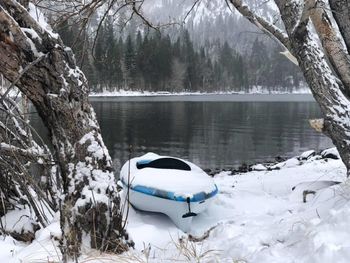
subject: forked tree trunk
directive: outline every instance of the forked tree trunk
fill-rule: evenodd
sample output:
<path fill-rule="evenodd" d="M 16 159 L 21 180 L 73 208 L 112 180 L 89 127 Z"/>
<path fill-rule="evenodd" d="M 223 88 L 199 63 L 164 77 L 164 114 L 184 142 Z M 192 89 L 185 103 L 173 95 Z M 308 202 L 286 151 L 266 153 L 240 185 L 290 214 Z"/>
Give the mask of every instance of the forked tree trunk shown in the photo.
<path fill-rule="evenodd" d="M 126 233 L 122 228 L 122 216 L 120 212 L 120 202 L 117 191 L 114 175 L 111 168 L 111 159 L 102 139 L 94 111 L 88 100 L 89 88 L 83 73 L 77 67 L 71 50 L 64 46 L 58 35 L 52 33 L 44 26 L 37 23 L 29 14 L 26 9 L 15 0 L 0 0 L 0 72 L 11 82 L 18 81 L 17 86 L 30 100 L 34 105 L 49 131 L 55 154 L 59 166 L 62 181 L 61 206 L 61 226 L 63 234 L 61 249 L 64 255 L 64 260 L 75 258 L 79 255 L 82 241 L 90 243 L 91 247 L 120 253 L 126 250 L 128 246 L 128 238 Z"/>
<path fill-rule="evenodd" d="M 279 41 L 296 58 L 301 69 L 314 97 L 321 109 L 324 120 L 322 130 L 332 141 L 337 148 L 344 163 L 347 169 L 348 177 L 350 174 L 350 104 L 349 100 L 350 88 L 350 60 L 349 56 L 350 28 L 349 5 L 346 0 L 329 0 L 332 7 L 336 9 L 334 16 L 338 24 L 339 30 L 347 47 L 344 47 L 336 32 L 336 28 L 328 17 L 326 3 L 322 0 L 302 0 L 298 1 L 290 0 L 275 0 L 282 20 L 287 33 L 286 35 L 282 33 L 271 24 L 250 10 L 248 6 L 243 4 L 242 0 L 230 0 L 231 4 L 244 16 L 252 22 Z M 318 41 L 314 33 L 311 33 L 311 21 L 313 23 L 326 54 L 323 51 L 319 46 Z"/>
<path fill-rule="evenodd" d="M 343 92 L 345 89 L 344 85 L 334 74 L 328 64 L 324 53 L 318 46 L 317 41 L 314 36 L 310 31 L 310 26 L 311 20 L 307 17 L 304 23 L 300 23 L 300 6 L 295 2 L 283 0 L 276 0 L 280 13 L 290 40 L 292 54 L 297 58 L 299 65 L 310 88 L 314 97 L 321 109 L 322 114 L 324 118 L 324 125 L 323 130 L 326 135 L 331 138 L 332 142 L 337 148 L 349 174 L 350 168 L 350 105 L 349 101 Z"/>

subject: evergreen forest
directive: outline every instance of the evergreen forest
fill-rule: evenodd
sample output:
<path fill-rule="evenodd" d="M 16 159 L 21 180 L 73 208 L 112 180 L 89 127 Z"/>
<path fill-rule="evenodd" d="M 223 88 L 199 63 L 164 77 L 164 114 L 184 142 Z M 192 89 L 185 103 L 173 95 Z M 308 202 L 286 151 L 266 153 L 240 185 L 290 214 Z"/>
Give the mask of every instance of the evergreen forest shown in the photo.
<path fill-rule="evenodd" d="M 98 31 L 97 37 L 91 38 L 87 32 L 66 24 L 59 26 L 58 31 L 66 45 L 72 47 L 78 63 L 87 77 L 93 92 L 113 91 L 117 90 L 146 91 L 181 92 L 249 92 L 257 88 L 269 91 L 278 91 L 291 92 L 303 84 L 303 77 L 296 66 L 280 53 L 283 49 L 273 44 L 273 48 L 257 37 L 252 44 L 251 51 L 242 54 L 236 51 L 229 43 L 217 41 L 207 42 L 201 46 L 196 46 L 192 41 L 190 35 L 186 29 L 182 29 L 176 38 L 164 33 L 156 32 L 142 33 L 138 30 L 133 33 L 119 33 L 108 18 Z"/>

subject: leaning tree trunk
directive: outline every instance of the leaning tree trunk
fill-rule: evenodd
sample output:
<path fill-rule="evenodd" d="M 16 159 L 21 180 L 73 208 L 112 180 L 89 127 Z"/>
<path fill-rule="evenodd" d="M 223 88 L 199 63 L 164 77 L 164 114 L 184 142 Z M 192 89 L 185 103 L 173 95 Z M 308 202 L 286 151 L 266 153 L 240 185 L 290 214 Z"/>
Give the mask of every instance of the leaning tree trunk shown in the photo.
<path fill-rule="evenodd" d="M 83 73 L 77 68 L 71 49 L 64 46 L 58 35 L 51 32 L 46 25 L 40 24 L 32 17 L 26 9 L 15 0 L 0 0 L 0 72 L 11 82 L 16 82 L 17 87 L 27 96 L 34 105 L 49 131 L 55 154 L 60 170 L 62 182 L 62 192 L 60 198 L 61 226 L 63 234 L 61 248 L 65 260 L 75 258 L 79 255 L 82 242 L 84 237 L 84 245 L 88 240 L 91 247 L 107 251 L 122 252 L 127 249 L 127 235 L 122 228 L 122 216 L 120 212 L 120 201 L 116 191 L 116 183 L 111 167 L 111 159 L 102 139 L 94 111 L 88 100 L 89 88 Z"/>
<path fill-rule="evenodd" d="M 284 0 L 276 0 L 280 13 L 290 40 L 292 54 L 297 58 L 300 67 L 316 101 L 320 107 L 324 118 L 323 131 L 332 141 L 338 150 L 347 170 L 348 176 L 350 171 L 350 103 L 344 93 L 348 87 L 343 87 L 347 81 L 341 82 L 334 74 L 329 66 L 322 50 L 318 47 L 317 42 L 314 36 L 310 31 L 310 15 L 314 18 L 312 13 L 314 9 L 306 9 L 302 10 L 305 15 L 300 17 L 300 7 L 298 3 Z M 318 32 L 322 41 L 324 36 L 322 32 Z M 314 23 L 321 22 L 313 19 Z M 315 24 L 316 29 L 321 25 Z M 328 19 L 324 16 L 323 19 Z"/>
<path fill-rule="evenodd" d="M 341 34 L 343 38 L 347 48 L 347 50 L 350 50 L 350 2 L 347 0 L 329 0 L 330 8 L 331 6 L 332 13 L 338 25 Z"/>
<path fill-rule="evenodd" d="M 286 0 L 274 0 L 277 5 L 287 34 L 280 30 L 249 9 L 247 5 L 243 4 L 242 0 L 230 0 L 231 4 L 244 16 L 257 26 L 276 39 L 296 58 L 315 99 L 320 107 L 323 117 L 322 130 L 332 141 L 338 150 L 347 170 L 348 177 L 350 174 L 350 104 L 349 100 L 350 94 L 350 65 L 349 50 L 344 46 L 336 33 L 336 29 L 331 23 L 326 11 L 327 7 L 326 3 L 322 0 L 302 0 L 298 1 Z M 330 0 L 331 5 L 338 8 L 337 10 L 342 12 L 334 15 L 338 24 L 339 29 L 346 45 L 349 49 L 350 37 L 349 31 L 350 27 L 349 12 L 344 5 L 350 5 L 344 0 Z M 323 48 L 326 53 L 320 48 L 315 34 L 310 31 L 312 21 L 320 40 Z"/>

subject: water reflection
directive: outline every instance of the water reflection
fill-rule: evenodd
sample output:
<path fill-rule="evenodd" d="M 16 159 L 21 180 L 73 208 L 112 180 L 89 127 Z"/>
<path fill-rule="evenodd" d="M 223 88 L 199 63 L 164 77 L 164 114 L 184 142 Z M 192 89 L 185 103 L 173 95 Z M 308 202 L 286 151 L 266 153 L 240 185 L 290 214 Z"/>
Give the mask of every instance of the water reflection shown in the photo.
<path fill-rule="evenodd" d="M 320 117 L 320 113 L 317 104 L 312 101 L 294 102 L 270 102 L 262 101 L 258 102 L 220 101 L 156 101 L 145 98 L 139 101 L 98 100 L 92 101 L 97 114 L 105 141 L 115 162 L 115 168 L 119 169 L 120 165 L 128 159 L 129 145 L 133 145 L 133 155 L 137 156 L 150 151 L 160 154 L 178 156 L 189 160 L 205 168 L 228 168 L 243 162 L 252 163 L 271 159 L 277 155 L 288 156 L 296 155 L 307 149 L 322 149 L 332 145 L 329 139 L 311 129 L 308 124 L 308 119 Z"/>

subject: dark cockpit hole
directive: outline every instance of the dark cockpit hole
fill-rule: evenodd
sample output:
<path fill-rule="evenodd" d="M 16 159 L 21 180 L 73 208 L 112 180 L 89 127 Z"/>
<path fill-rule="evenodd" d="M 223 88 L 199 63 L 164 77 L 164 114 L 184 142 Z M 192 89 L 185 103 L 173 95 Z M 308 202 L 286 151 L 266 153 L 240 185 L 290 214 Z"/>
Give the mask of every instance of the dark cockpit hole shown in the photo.
<path fill-rule="evenodd" d="M 155 160 L 147 162 L 143 161 L 139 161 L 136 165 L 138 169 L 149 168 L 168 169 L 172 169 L 189 171 L 191 170 L 190 166 L 184 162 L 180 160 L 172 158 L 160 158 Z"/>

